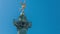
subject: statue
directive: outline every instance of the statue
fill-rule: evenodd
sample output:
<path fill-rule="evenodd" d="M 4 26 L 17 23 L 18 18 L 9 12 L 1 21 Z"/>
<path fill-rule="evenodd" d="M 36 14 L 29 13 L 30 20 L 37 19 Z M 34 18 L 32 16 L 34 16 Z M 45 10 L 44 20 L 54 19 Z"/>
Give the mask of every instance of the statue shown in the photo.
<path fill-rule="evenodd" d="M 19 34 L 26 34 L 29 27 L 30 29 L 32 25 L 32 24 L 33 23 L 29 22 L 24 14 L 24 10 L 26 6 L 25 1 L 27 0 L 25 0 L 23 4 L 21 1 L 22 9 L 21 7 L 21 12 L 19 16 L 18 21 L 14 20 L 14 25 L 16 26 L 18 33 Z"/>

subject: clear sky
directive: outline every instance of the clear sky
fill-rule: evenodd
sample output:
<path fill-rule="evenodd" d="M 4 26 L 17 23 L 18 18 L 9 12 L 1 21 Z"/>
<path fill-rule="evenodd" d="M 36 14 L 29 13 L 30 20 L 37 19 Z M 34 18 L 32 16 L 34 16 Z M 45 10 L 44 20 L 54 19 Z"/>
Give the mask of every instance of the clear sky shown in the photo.
<path fill-rule="evenodd" d="M 32 21 L 32 28 L 29 28 L 27 34 L 60 34 L 60 0 L 27 0 L 26 4 L 27 2 L 27 6 L 25 10 L 25 15 L 26 15 L 28 20 L 31 21 Z M 18 6 L 18 2 L 15 0 L 0 0 L 0 34 L 17 34 L 17 30 L 15 26 L 13 24 L 13 20 L 14 18 L 17 19 L 19 15 L 18 9 L 19 7 Z"/>

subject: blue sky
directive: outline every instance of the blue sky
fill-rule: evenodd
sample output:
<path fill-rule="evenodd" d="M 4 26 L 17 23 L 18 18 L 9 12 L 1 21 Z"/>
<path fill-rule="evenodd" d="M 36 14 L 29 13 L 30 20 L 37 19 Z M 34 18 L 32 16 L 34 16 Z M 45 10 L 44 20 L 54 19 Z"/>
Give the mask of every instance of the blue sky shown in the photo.
<path fill-rule="evenodd" d="M 27 3 L 27 6 L 25 10 L 25 14 L 28 20 L 31 21 L 32 21 L 32 28 L 29 28 L 27 34 L 60 34 L 60 0 L 27 0 L 26 5 Z M 0 34 L 17 34 L 17 30 L 15 26 L 13 24 L 13 20 L 14 18 L 17 19 L 19 15 L 19 11 L 18 10 L 19 6 L 17 1 L 15 0 L 0 0 Z"/>

